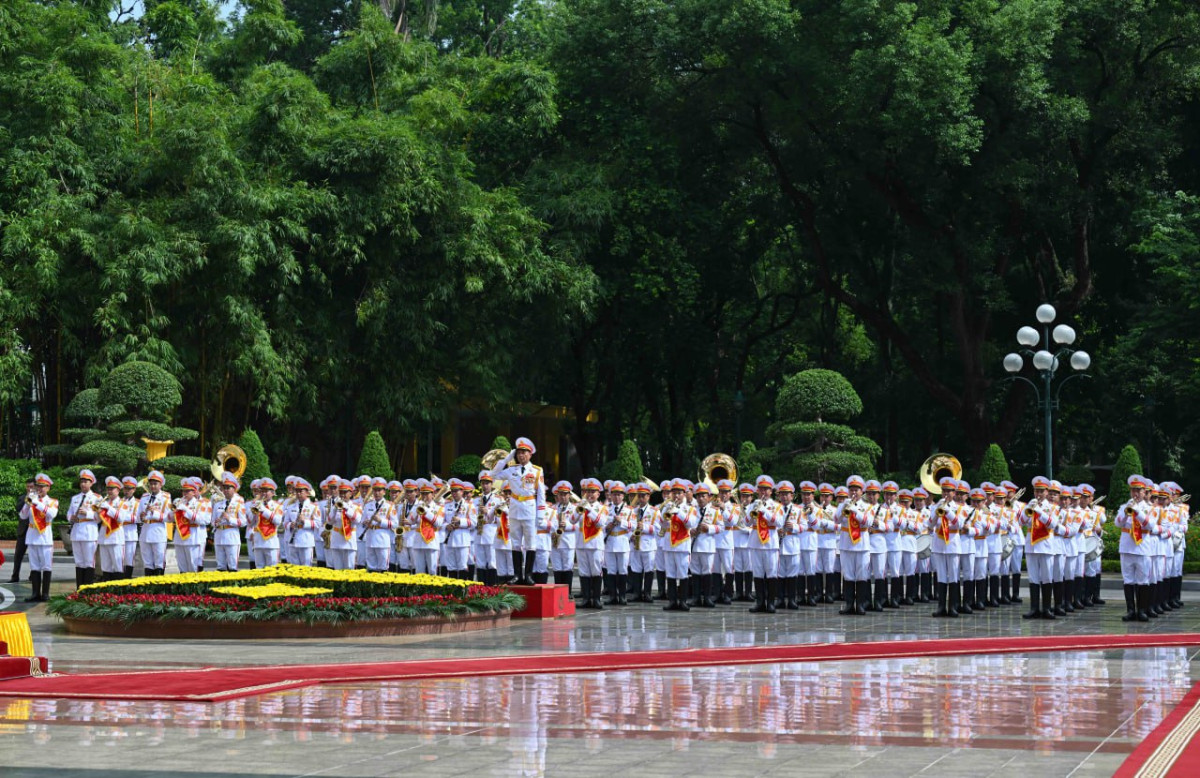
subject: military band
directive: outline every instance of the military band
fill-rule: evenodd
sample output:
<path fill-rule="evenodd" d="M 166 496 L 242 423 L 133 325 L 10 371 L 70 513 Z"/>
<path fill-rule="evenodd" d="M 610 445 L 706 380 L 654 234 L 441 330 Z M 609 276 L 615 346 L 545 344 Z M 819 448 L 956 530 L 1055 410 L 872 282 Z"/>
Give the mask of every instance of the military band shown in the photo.
<path fill-rule="evenodd" d="M 21 513 L 33 584 L 30 603 L 48 597 L 54 521 L 69 525 L 78 588 L 95 581 L 98 561 L 102 580 L 132 577 L 137 553 L 148 577 L 165 574 L 167 545 L 172 539 L 181 572 L 201 571 L 210 533 L 218 571 L 237 571 L 244 541 L 253 567 L 268 567 L 285 560 L 295 565 L 448 575 L 489 585 L 525 582 L 572 586 L 579 571 L 581 608 L 653 602 L 655 578 L 667 612 L 752 602 L 751 612 L 767 614 L 841 602 L 841 615 L 857 616 L 933 601 L 935 618 L 953 618 L 1021 602 L 1022 565 L 1028 569 L 1030 606 L 1023 618 L 1055 620 L 1103 603 L 1099 546 L 1109 517 L 1091 484 L 1067 485 L 1041 475 L 1032 480 L 1030 500 L 1012 481 L 971 485 L 953 476 L 913 490 L 853 475 L 842 485 L 757 477 L 753 484 L 725 480 L 696 484 L 680 477 L 659 483 L 581 480 L 577 497 L 569 480 L 554 483 L 548 503 L 543 470 L 531 461 L 536 448 L 522 437 L 506 459 L 478 473 L 478 486 L 458 478 L 391 481 L 364 475 L 349 481 L 334 474 L 321 481 L 319 496 L 304 477 L 288 476 L 282 501 L 271 478 L 253 480 L 249 501 L 239 494 L 241 483 L 232 472 L 207 487 L 197 478 L 183 478 L 179 499 L 165 492 L 162 472 L 150 471 L 140 498 L 136 478 L 108 476 L 98 494 L 94 474 L 85 468 L 65 512 L 48 494 L 52 481 L 43 473 L 31 481 Z M 1181 606 L 1182 573 L 1190 508 L 1179 484 L 1129 477 L 1130 499 L 1114 511 L 1128 621 L 1148 621 Z"/>

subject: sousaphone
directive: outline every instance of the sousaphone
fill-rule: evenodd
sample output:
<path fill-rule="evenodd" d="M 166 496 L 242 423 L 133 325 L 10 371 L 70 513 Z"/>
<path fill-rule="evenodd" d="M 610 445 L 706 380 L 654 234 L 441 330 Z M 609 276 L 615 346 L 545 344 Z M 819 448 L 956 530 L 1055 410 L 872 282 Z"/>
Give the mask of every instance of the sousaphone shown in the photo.
<path fill-rule="evenodd" d="M 717 483 L 721 480 L 730 480 L 736 484 L 738 476 L 738 469 L 737 464 L 733 457 L 727 454 L 716 452 L 709 455 L 701 462 L 699 470 L 700 480 L 711 488 L 714 494 L 717 490 Z"/>
<path fill-rule="evenodd" d="M 962 466 L 959 460 L 952 455 L 944 453 L 938 453 L 927 458 L 918 471 L 918 477 L 923 487 L 932 495 L 941 495 L 942 491 L 939 483 L 942 478 L 949 477 L 956 479 L 960 478 L 962 473 Z"/>

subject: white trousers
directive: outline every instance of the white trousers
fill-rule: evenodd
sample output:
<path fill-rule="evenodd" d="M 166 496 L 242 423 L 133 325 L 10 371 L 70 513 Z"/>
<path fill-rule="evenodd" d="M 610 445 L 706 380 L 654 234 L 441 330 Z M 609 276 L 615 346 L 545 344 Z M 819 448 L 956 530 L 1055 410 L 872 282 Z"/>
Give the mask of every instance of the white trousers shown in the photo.
<path fill-rule="evenodd" d="M 671 550 L 663 554 L 667 578 L 675 580 L 682 580 L 687 578 L 689 571 L 691 551 L 677 551 Z"/>
<path fill-rule="evenodd" d="M 574 547 L 568 546 L 562 546 L 550 552 L 550 565 L 552 570 L 556 572 L 569 572 L 573 570 L 575 559 L 575 551 Z"/>
<path fill-rule="evenodd" d="M 1120 555 L 1121 570 L 1124 584 L 1133 585 L 1145 585 L 1150 583 L 1148 557 L 1136 554 L 1124 554 Z"/>
<path fill-rule="evenodd" d="M 38 545 L 36 546 L 27 546 L 31 571 L 39 572 L 52 572 L 53 546 L 45 545 Z"/>
<path fill-rule="evenodd" d="M 841 550 L 839 554 L 842 576 L 848 581 L 866 581 L 870 579 L 870 554 L 867 550 L 857 551 Z"/>
<path fill-rule="evenodd" d="M 1084 557 L 1081 553 L 1066 557 L 1066 570 L 1065 577 L 1069 579 L 1079 578 L 1083 576 Z"/>
<path fill-rule="evenodd" d="M 774 578 L 778 576 L 779 549 L 750 549 L 751 555 L 751 571 L 755 578 Z"/>
<path fill-rule="evenodd" d="M 577 554 L 579 565 L 579 576 L 594 577 L 602 575 L 602 571 L 604 559 L 604 553 L 603 549 L 596 549 L 586 548 L 577 550 Z"/>
<path fill-rule="evenodd" d="M 794 578 L 800 574 L 801 564 L 800 559 L 803 553 L 795 554 L 788 555 L 780 554 L 777 572 L 779 578 Z"/>
<path fill-rule="evenodd" d="M 1038 585 L 1053 583 L 1053 555 L 1039 554 L 1033 554 L 1028 557 L 1028 570 L 1030 583 Z"/>
<path fill-rule="evenodd" d="M 387 547 L 367 547 L 364 551 L 364 561 L 369 572 L 387 572 L 390 562 L 390 551 L 392 550 Z"/>
<path fill-rule="evenodd" d="M 127 567 L 133 567 L 135 563 L 135 558 L 138 545 L 138 540 L 126 540 L 124 546 L 123 565 Z"/>
<path fill-rule="evenodd" d="M 653 550 L 631 552 L 629 568 L 631 572 L 638 574 L 655 571 L 656 556 L 657 552 Z"/>
<path fill-rule="evenodd" d="M 918 573 L 917 564 L 917 556 L 915 551 L 901 551 L 901 575 L 906 576 L 914 575 Z"/>
<path fill-rule="evenodd" d="M 1020 574 L 1022 567 L 1022 561 L 1024 557 L 1024 547 L 1023 543 L 1018 542 L 1008 559 L 1004 562 L 1007 574 Z"/>
<path fill-rule="evenodd" d="M 689 563 L 690 572 L 694 575 L 707 575 L 713 572 L 715 561 L 715 552 L 691 552 Z"/>
<path fill-rule="evenodd" d="M 513 575 L 513 565 L 512 550 L 503 548 L 494 548 L 495 558 L 497 573 L 499 577 L 508 577 Z"/>
<path fill-rule="evenodd" d="M 799 569 L 797 574 L 807 576 L 819 573 L 818 560 L 818 549 L 802 550 L 799 554 Z"/>
<path fill-rule="evenodd" d="M 534 563 L 532 573 L 545 574 L 550 571 L 549 562 L 551 551 L 544 549 L 539 549 L 534 552 Z"/>
<path fill-rule="evenodd" d="M 257 568 L 263 568 L 273 566 L 279 563 L 279 549 L 275 548 L 256 547 L 251 554 Z M 351 568 L 353 565 L 353 560 L 351 556 Z M 337 569 L 348 569 L 346 568 L 334 568 Z M 343 552 L 333 552 L 337 554 Z M 353 554 L 352 550 L 348 553 Z"/>
<path fill-rule="evenodd" d="M 902 552 L 895 550 L 889 550 L 886 564 L 887 577 L 892 578 L 901 576 L 902 560 Z"/>
<path fill-rule="evenodd" d="M 240 545 L 225 544 L 214 546 L 217 569 L 220 571 L 236 571 L 238 568 L 240 549 Z"/>
<path fill-rule="evenodd" d="M 532 519 L 510 519 L 510 539 L 513 551 L 527 551 L 533 549 L 535 542 L 536 533 L 534 527 L 534 520 Z"/>
<path fill-rule="evenodd" d="M 475 562 L 477 567 L 483 569 L 496 569 L 496 550 L 494 546 L 490 544 L 475 544 L 473 547 Z"/>
<path fill-rule="evenodd" d="M 438 559 L 437 549 L 422 548 L 420 549 L 411 549 L 410 554 L 413 564 L 413 569 L 416 574 L 426 574 L 437 575 Z"/>
<path fill-rule="evenodd" d="M 886 551 L 874 552 L 873 550 L 870 554 L 871 578 L 876 579 L 883 579 L 887 577 L 887 565 L 889 553 Z"/>
<path fill-rule="evenodd" d="M 95 566 L 95 560 L 97 545 L 97 541 L 72 541 L 72 551 L 74 559 L 74 563 L 76 567 L 90 568 Z"/>
<path fill-rule="evenodd" d="M 1172 577 L 1180 577 L 1183 573 L 1182 569 L 1184 559 L 1185 551 L 1181 550 L 1182 551 L 1174 552 L 1170 567 L 1170 573 Z M 1099 564 L 1100 560 L 1095 560 L 1097 567 L 1095 574 L 1099 574 Z M 1089 572 L 1089 575 L 1094 574 Z"/>
<path fill-rule="evenodd" d="M 1101 559 L 1099 558 L 1089 561 L 1084 561 L 1085 569 L 1084 576 L 1091 577 L 1101 574 L 1102 570 Z"/>
<path fill-rule="evenodd" d="M 177 563 L 181 573 L 192 573 L 197 571 L 195 552 L 195 546 L 186 546 L 175 544 L 176 555 Z"/>
<path fill-rule="evenodd" d="M 837 555 L 837 550 L 830 548 L 818 548 L 817 555 L 818 572 L 828 574 L 836 572 L 835 567 Z"/>
<path fill-rule="evenodd" d="M 716 552 L 714 571 L 723 575 L 731 574 L 735 571 L 734 564 L 734 550 L 731 546 L 730 548 L 718 548 Z"/>
<path fill-rule="evenodd" d="M 124 543 L 112 545 L 103 545 L 99 546 L 100 567 L 103 573 L 118 573 L 123 572 L 124 548 Z"/>
<path fill-rule="evenodd" d="M 974 579 L 974 554 L 957 554 L 959 566 L 959 580 L 965 581 Z"/>
<path fill-rule="evenodd" d="M 445 566 L 448 571 L 454 571 L 459 572 L 466 571 L 468 566 L 468 557 L 469 547 L 464 546 L 462 547 L 443 547 L 441 550 L 441 563 Z"/>
<path fill-rule="evenodd" d="M 953 584 L 959 581 L 960 564 L 958 555 L 933 552 L 931 556 L 933 567 L 937 582 L 943 584 Z"/>
<path fill-rule="evenodd" d="M 313 567 L 315 547 L 297 547 L 293 546 L 291 552 L 291 563 L 298 566 Z"/>
<path fill-rule="evenodd" d="M 978 554 L 973 557 L 973 565 L 972 580 L 981 580 L 987 577 L 988 559 L 988 555 Z"/>
<path fill-rule="evenodd" d="M 146 569 L 161 569 L 165 567 L 165 557 L 166 541 L 154 542 L 150 542 L 143 539 L 140 543 L 141 554 Z"/>
<path fill-rule="evenodd" d="M 749 572 L 751 569 L 751 552 L 749 548 L 734 548 L 734 568 L 735 572 Z"/>

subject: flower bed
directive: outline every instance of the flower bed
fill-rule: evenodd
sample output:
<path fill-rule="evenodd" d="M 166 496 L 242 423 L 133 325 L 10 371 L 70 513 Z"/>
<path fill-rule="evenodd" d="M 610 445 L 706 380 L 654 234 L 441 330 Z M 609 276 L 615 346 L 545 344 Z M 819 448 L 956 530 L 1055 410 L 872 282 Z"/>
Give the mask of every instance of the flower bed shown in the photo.
<path fill-rule="evenodd" d="M 437 617 L 452 619 L 459 615 L 510 612 L 524 607 L 523 598 L 505 589 L 434 576 L 333 570 L 280 565 L 269 568 L 229 573 L 211 572 L 119 580 L 85 586 L 75 593 L 52 597 L 47 611 L 64 619 L 99 621 L 129 625 L 144 621 L 274 622 L 335 623 Z"/>

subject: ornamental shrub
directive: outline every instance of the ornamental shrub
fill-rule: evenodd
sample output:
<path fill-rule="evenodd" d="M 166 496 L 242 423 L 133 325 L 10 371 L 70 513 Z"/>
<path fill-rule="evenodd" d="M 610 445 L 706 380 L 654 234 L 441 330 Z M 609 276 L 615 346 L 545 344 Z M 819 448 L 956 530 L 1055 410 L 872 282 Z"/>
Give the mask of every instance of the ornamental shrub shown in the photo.
<path fill-rule="evenodd" d="M 824 369 L 810 369 L 786 378 L 776 398 L 776 418 L 780 420 L 793 420 L 802 419 L 820 422 L 846 421 L 861 414 L 863 409 L 861 400 L 849 381 L 838 372 Z"/>
<path fill-rule="evenodd" d="M 448 475 L 472 482 L 474 482 L 482 468 L 482 456 L 471 454 L 465 454 L 458 457 L 451 463 Z"/>
<path fill-rule="evenodd" d="M 1127 445 L 1122 450 L 1114 466 L 1111 477 L 1106 505 L 1113 513 L 1122 505 L 1129 500 L 1130 495 L 1127 480 L 1131 475 L 1141 473 L 1142 465 L 1139 454 L 1133 445 Z"/>
<path fill-rule="evenodd" d="M 736 460 L 739 472 L 738 476 L 739 482 L 753 483 L 763 472 L 757 447 L 752 441 L 744 441 L 741 445 Z"/>
<path fill-rule="evenodd" d="M 390 463 L 383 439 L 378 431 L 371 431 L 365 438 L 358 462 L 357 472 L 375 477 L 381 477 L 389 481 L 394 479 L 395 475 Z"/>
<path fill-rule="evenodd" d="M 636 444 L 631 440 L 624 440 L 619 446 L 617 456 L 614 462 L 611 478 L 615 480 L 619 480 L 628 485 L 640 481 L 643 476 L 643 469 L 638 450 Z"/>
<path fill-rule="evenodd" d="M 111 370 L 101 382 L 97 402 L 102 409 L 114 405 L 121 406 L 128 415 L 134 418 L 165 419 L 182 401 L 181 384 L 167 370 L 148 362 L 129 361 Z"/>
<path fill-rule="evenodd" d="M 1090 468 L 1080 465 L 1068 465 L 1056 473 L 1056 477 L 1062 484 L 1069 485 L 1077 485 L 1083 483 L 1090 483 L 1094 477 L 1094 473 Z"/>
<path fill-rule="evenodd" d="M 977 475 L 977 481 L 972 481 L 972 483 L 988 481 L 997 485 L 1006 480 L 1011 480 L 1010 471 L 1004 453 L 998 444 L 993 443 L 986 450 Z"/>
<path fill-rule="evenodd" d="M 508 438 L 502 435 L 498 435 L 493 440 L 490 447 L 492 449 L 502 449 L 507 452 L 512 450 L 513 447 Z"/>
<path fill-rule="evenodd" d="M 253 480 L 271 477 L 271 470 L 268 457 L 257 433 L 252 429 L 247 428 L 235 443 L 246 453 L 245 470 L 242 477 L 243 489 L 246 495 L 250 494 L 249 485 Z"/>

